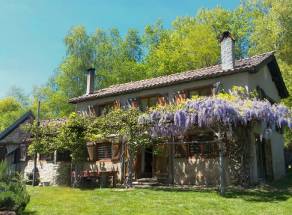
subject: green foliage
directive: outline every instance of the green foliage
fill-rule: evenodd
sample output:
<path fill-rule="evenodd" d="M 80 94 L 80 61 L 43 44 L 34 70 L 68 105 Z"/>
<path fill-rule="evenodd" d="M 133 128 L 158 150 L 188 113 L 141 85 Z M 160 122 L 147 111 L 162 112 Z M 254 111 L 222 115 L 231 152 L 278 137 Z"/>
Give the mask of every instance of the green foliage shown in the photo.
<path fill-rule="evenodd" d="M 21 214 L 30 200 L 30 197 L 26 190 L 26 187 L 20 175 L 17 175 L 10 172 L 9 171 L 7 164 L 4 162 L 0 162 L 0 211 L 5 210 L 15 211 L 18 213 L 16 214 Z"/>
<path fill-rule="evenodd" d="M 61 150 L 59 151 L 65 150 L 69 151 L 71 154 L 72 161 L 75 162 L 85 161 L 87 157 L 86 144 L 86 135 L 87 127 L 88 123 L 86 118 L 78 115 L 75 113 L 71 113 L 67 121 L 58 129 L 58 133 L 55 138 L 56 148 L 56 150 Z"/>
<path fill-rule="evenodd" d="M 111 111 L 107 114 L 101 117 L 96 118 L 98 122 L 103 122 L 102 127 L 103 134 L 106 136 L 114 135 L 122 137 L 126 139 L 128 147 L 131 153 L 135 153 L 140 146 L 146 145 L 150 143 L 149 135 L 145 132 L 147 131 L 146 126 L 138 123 L 138 119 L 141 113 L 140 109 L 135 108 L 125 109 L 115 109 Z"/>
<path fill-rule="evenodd" d="M 217 63 L 219 55 L 219 45 L 215 34 L 209 26 L 198 24 L 190 18 L 185 18 L 181 19 L 177 19 L 174 23 L 174 30 L 169 31 L 168 35 L 163 38 L 156 47 L 151 49 L 145 60 L 148 69 L 147 74 L 148 77 L 152 77 L 170 74 L 203 67 L 213 65 Z"/>
<path fill-rule="evenodd" d="M 7 97 L 3 99 L 0 99 L 0 132 L 7 128 L 9 126 L 23 114 L 26 110 L 15 98 L 11 97 Z"/>

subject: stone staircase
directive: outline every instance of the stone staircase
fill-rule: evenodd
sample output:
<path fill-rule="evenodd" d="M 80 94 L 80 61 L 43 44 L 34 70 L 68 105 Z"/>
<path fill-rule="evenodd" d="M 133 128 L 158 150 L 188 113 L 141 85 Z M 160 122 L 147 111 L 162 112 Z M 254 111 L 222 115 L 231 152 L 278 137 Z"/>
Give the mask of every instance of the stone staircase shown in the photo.
<path fill-rule="evenodd" d="M 133 182 L 133 186 L 139 188 L 144 188 L 156 186 L 162 185 L 158 182 L 157 178 L 153 177 L 155 178 L 143 178 L 137 179 L 137 180 Z"/>

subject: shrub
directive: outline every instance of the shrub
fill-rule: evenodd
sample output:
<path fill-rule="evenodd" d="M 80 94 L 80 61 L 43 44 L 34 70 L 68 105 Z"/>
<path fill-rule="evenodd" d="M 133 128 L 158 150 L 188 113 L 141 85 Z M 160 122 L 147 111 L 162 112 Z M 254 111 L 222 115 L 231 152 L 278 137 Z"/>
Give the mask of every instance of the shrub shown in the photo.
<path fill-rule="evenodd" d="M 1 161 L 0 166 L 0 211 L 4 211 L 5 210 L 10 211 L 14 211 L 18 214 L 21 214 L 24 210 L 30 199 L 30 197 L 26 190 L 26 187 L 20 175 L 13 173 L 9 172 L 8 167 L 7 169 L 7 164 Z"/>

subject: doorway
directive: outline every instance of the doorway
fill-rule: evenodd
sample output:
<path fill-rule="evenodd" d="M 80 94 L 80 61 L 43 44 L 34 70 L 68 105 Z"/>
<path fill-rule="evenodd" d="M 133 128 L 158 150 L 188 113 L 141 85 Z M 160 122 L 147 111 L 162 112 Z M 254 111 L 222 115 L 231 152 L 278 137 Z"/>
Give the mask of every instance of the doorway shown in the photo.
<path fill-rule="evenodd" d="M 258 136 L 256 136 L 256 143 L 257 161 L 257 165 L 258 179 L 265 182 L 265 181 L 269 181 L 273 180 L 273 175 L 272 156 L 271 143 L 270 141 L 263 138 L 261 139 L 258 134 Z"/>
<path fill-rule="evenodd" d="M 144 171 L 142 173 L 142 177 L 147 178 L 152 178 L 153 174 L 152 175 L 153 171 L 153 148 L 151 147 L 149 147 L 144 149 L 144 163 L 142 160 L 142 166 L 143 164 L 142 168 Z"/>

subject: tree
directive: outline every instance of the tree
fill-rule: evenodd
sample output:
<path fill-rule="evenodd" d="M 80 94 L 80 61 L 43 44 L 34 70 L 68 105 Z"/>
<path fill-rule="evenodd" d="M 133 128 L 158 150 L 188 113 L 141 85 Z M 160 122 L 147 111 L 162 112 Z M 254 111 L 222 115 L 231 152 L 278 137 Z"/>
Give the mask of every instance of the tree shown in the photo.
<path fill-rule="evenodd" d="M 292 83 L 291 79 L 292 73 L 292 61 L 291 57 L 292 51 L 292 2 L 288 0 L 282 0 L 278 1 L 274 0 L 257 0 L 255 1 L 246 1 L 244 5 L 244 10 L 252 16 L 251 24 L 252 28 L 250 39 L 250 45 L 249 54 L 252 55 L 261 53 L 269 51 L 276 51 L 277 58 L 284 80 L 289 92 L 290 96 L 282 101 L 285 104 L 290 107 L 292 107 Z M 286 145 L 290 145 L 290 149 L 292 146 L 292 134 L 290 130 L 285 133 L 286 139 Z"/>
<path fill-rule="evenodd" d="M 11 97 L 15 98 L 15 100 L 21 104 L 21 106 L 26 108 L 27 107 L 30 105 L 30 100 L 29 96 L 24 93 L 24 90 L 16 86 L 12 86 L 8 91 L 6 95 L 7 97 Z"/>
<path fill-rule="evenodd" d="M 15 121 L 26 111 L 26 107 L 25 109 L 15 98 L 11 97 L 5 97 L 7 98 L 0 99 L 0 131 L 2 131 L 12 124 Z"/>
<path fill-rule="evenodd" d="M 163 37 L 157 46 L 152 48 L 145 60 L 147 67 L 147 76 L 152 77 L 171 74 L 188 70 L 195 69 L 216 64 L 218 62 L 219 52 L 219 45 L 216 39 L 216 36 L 210 27 L 204 25 L 198 24 L 190 18 L 185 18 L 181 19 L 177 19 L 173 24 L 174 30 L 170 31 L 168 35 Z"/>

